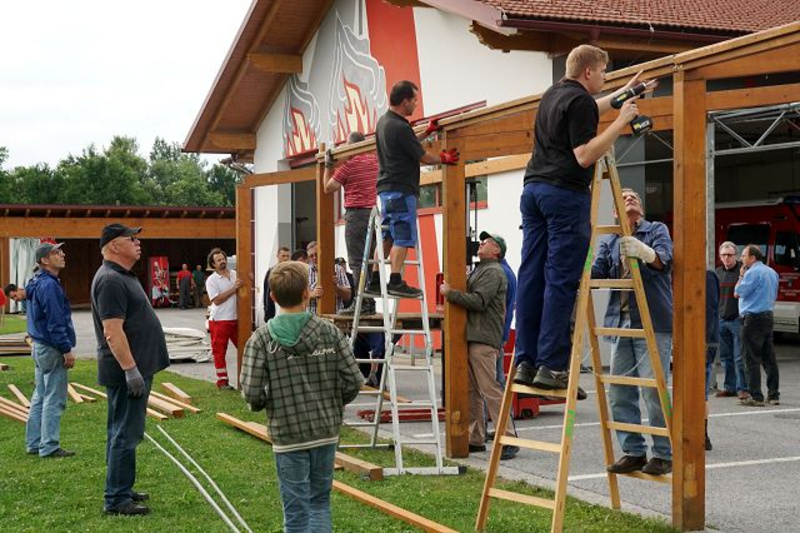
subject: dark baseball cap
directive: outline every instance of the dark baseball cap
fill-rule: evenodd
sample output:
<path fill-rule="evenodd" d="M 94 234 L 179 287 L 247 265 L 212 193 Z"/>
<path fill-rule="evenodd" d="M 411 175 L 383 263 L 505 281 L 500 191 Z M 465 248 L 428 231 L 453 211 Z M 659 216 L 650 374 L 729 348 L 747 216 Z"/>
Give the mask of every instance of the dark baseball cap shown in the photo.
<path fill-rule="evenodd" d="M 35 261 L 37 265 L 40 261 L 46 257 L 51 253 L 58 250 L 62 247 L 63 243 L 42 242 L 35 250 Z"/>
<path fill-rule="evenodd" d="M 119 237 L 136 235 L 142 231 L 141 227 L 130 228 L 120 223 L 108 224 L 103 228 L 100 239 L 100 247 L 102 248 L 111 241 Z"/>
<path fill-rule="evenodd" d="M 501 236 L 484 231 L 480 233 L 479 238 L 481 240 L 489 239 L 493 239 L 498 245 L 500 249 L 500 257 L 504 257 L 507 250 L 507 246 L 505 240 Z"/>

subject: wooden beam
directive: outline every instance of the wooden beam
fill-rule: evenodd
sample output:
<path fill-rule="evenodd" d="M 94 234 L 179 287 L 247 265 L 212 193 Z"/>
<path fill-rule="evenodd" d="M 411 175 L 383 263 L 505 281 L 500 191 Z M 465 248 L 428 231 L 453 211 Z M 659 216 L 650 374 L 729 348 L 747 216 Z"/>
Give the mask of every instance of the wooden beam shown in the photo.
<path fill-rule="evenodd" d="M 208 141 L 221 151 L 255 150 L 256 146 L 256 134 L 249 132 L 226 132 L 212 131 L 207 134 Z"/>
<path fill-rule="evenodd" d="M 349 455 L 337 451 L 335 454 L 335 464 L 346 470 L 373 481 L 380 481 L 384 479 L 383 468 L 379 466 Z"/>
<path fill-rule="evenodd" d="M 299 169 L 275 172 L 254 174 L 245 177 L 242 185 L 249 187 L 255 187 L 311 181 L 316 181 L 316 166 L 307 166 Z"/>
<path fill-rule="evenodd" d="M 466 313 L 465 309 L 445 301 L 443 337 L 445 385 L 446 441 L 446 449 L 448 458 L 462 458 L 468 456 L 469 426 L 468 372 L 466 330 Z M 445 145 L 448 149 L 457 148 L 462 155 L 458 164 L 443 166 L 443 227 L 445 227 L 443 244 L 444 260 L 444 279 L 455 289 L 466 291 L 466 232 L 465 187 L 464 183 L 466 154 L 463 141 L 459 139 L 451 140 L 445 132 Z"/>
<path fill-rule="evenodd" d="M 177 418 L 183 418 L 185 414 L 184 410 L 180 407 L 168 401 L 163 400 L 151 394 L 148 397 L 148 405 L 152 408 L 170 417 Z"/>
<path fill-rule="evenodd" d="M 29 237 L 34 238 L 44 235 L 51 235 L 60 239 L 95 239 L 109 220 L 104 218 L 67 218 L 61 219 L 38 217 L 23 218 L 19 217 L 0 217 L 0 239 Z M 168 224 L 160 223 L 151 218 L 130 218 L 125 221 L 132 227 L 141 226 L 145 229 L 143 234 L 149 239 L 161 238 L 180 239 L 235 239 L 235 220 L 230 218 L 222 219 L 172 219 Z M 53 224 L 58 219 L 57 225 Z"/>
<path fill-rule="evenodd" d="M 270 73 L 275 73 L 298 74 L 303 72 L 302 59 L 302 55 L 278 54 L 252 52 L 247 54 L 247 61 L 250 67 L 263 72 Z"/>
<path fill-rule="evenodd" d="M 456 531 L 448 527 L 406 510 L 400 507 L 380 499 L 367 493 L 354 488 L 339 481 L 333 479 L 333 489 L 338 492 L 376 509 L 386 514 L 427 532 L 444 533 L 457 533 Z"/>
<path fill-rule="evenodd" d="M 163 421 L 168 419 L 169 418 L 165 415 L 153 409 L 147 407 L 146 411 L 146 415 L 159 421 Z"/>
<path fill-rule="evenodd" d="M 192 397 L 174 384 L 167 382 L 161 384 L 167 395 L 186 404 L 192 404 Z"/>
<path fill-rule="evenodd" d="M 84 401 L 79 393 L 73 387 L 73 386 L 68 384 L 67 389 L 68 396 L 69 396 L 71 400 L 77 404 L 85 403 L 84 402 Z"/>
<path fill-rule="evenodd" d="M 76 382 L 71 382 L 70 384 L 77 389 L 83 390 L 87 392 L 95 395 L 101 398 L 106 399 L 107 397 L 106 393 L 99 391 L 99 390 L 88 387 Z"/>
<path fill-rule="evenodd" d="M 687 80 L 683 71 L 675 75 L 674 92 L 674 256 L 673 397 L 673 502 L 672 511 L 673 525 L 683 530 L 700 530 L 704 528 L 705 504 L 705 465 L 704 432 L 705 411 L 697 406 L 704 406 L 705 368 L 705 289 L 706 215 L 706 82 L 702 80 Z"/>
<path fill-rule="evenodd" d="M 7 409 L 0 405 L 0 417 L 19 422 L 26 424 L 27 422 L 27 415 L 24 415 L 12 409 Z"/>
<path fill-rule="evenodd" d="M 688 76 L 692 79 L 707 79 L 736 78 L 774 73 L 793 72 L 800 70 L 800 41 L 791 44 L 754 53 L 744 54 L 726 61 L 716 62 L 694 70 Z"/>
<path fill-rule="evenodd" d="M 8 388 L 17 399 L 21 405 L 25 407 L 30 408 L 30 403 L 26 396 L 13 384 L 8 384 Z"/>
<path fill-rule="evenodd" d="M 226 424 L 240 430 L 245 432 L 272 445 L 272 441 L 268 434 L 267 429 L 265 425 L 252 422 L 246 422 L 225 413 L 219 412 L 216 414 L 216 418 Z"/>
<path fill-rule="evenodd" d="M 316 168 L 317 173 L 316 188 L 317 254 L 317 280 L 324 290 L 323 297 L 317 301 L 317 314 L 332 314 L 336 312 L 336 294 L 335 287 L 331 279 L 335 272 L 334 260 L 336 256 L 335 245 L 335 230 L 334 195 L 324 193 L 324 164 L 320 162 L 318 157 Z M 319 153 L 324 155 L 325 149 L 325 143 L 320 143 Z"/>
<path fill-rule="evenodd" d="M 22 405 L 7 399 L 3 397 L 0 397 L 0 405 L 8 410 L 15 411 L 26 416 L 29 412 L 28 408 Z"/>
<path fill-rule="evenodd" d="M 92 397 L 84 394 L 78 393 L 78 394 L 84 402 L 86 402 L 93 403 L 97 401 L 97 398 Z"/>
<path fill-rule="evenodd" d="M 151 390 L 150 394 L 151 396 L 180 408 L 187 410 L 193 413 L 198 413 L 203 412 L 198 408 L 166 395 Z"/>
<path fill-rule="evenodd" d="M 237 314 L 238 318 L 237 341 L 237 384 L 241 371 L 244 347 L 253 330 L 254 318 L 252 311 L 253 295 L 253 276 L 251 264 L 253 251 L 252 230 L 253 212 L 252 214 L 253 194 L 252 189 L 239 185 L 236 190 L 236 237 L 238 278 L 242 280 L 243 284 L 237 292 Z"/>

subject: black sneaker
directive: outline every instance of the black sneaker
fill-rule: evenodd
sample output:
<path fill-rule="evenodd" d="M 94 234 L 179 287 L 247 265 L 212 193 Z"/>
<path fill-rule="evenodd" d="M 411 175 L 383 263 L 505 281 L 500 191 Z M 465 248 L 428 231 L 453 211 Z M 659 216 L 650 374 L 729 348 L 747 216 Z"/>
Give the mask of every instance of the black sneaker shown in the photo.
<path fill-rule="evenodd" d="M 565 371 L 553 371 L 544 366 L 540 366 L 536 376 L 533 381 L 533 386 L 543 389 L 554 390 L 566 389 L 568 386 L 568 380 L 569 374 Z"/>
<path fill-rule="evenodd" d="M 532 365 L 526 362 L 522 362 L 517 366 L 515 376 L 513 382 L 517 384 L 528 386 L 533 386 L 534 379 L 536 375 L 536 368 Z"/>
<path fill-rule="evenodd" d="M 708 451 L 712 451 L 713 447 L 712 442 L 711 442 L 707 432 L 706 431 L 705 438 L 705 450 Z"/>
<path fill-rule="evenodd" d="M 137 503 L 149 500 L 150 498 L 148 493 L 133 491 L 132 489 L 131 494 L 131 498 L 134 503 Z"/>
<path fill-rule="evenodd" d="M 35 449 L 26 450 L 26 454 L 31 455 L 39 455 L 39 450 L 37 449 L 39 448 Z"/>
<path fill-rule="evenodd" d="M 501 461 L 504 461 L 512 459 L 517 455 L 520 450 L 519 446 L 509 445 L 510 446 L 505 446 L 502 450 L 500 458 Z"/>
<path fill-rule="evenodd" d="M 151 510 L 146 506 L 138 504 L 129 499 L 128 501 L 114 508 L 105 509 L 105 514 L 110 515 L 123 515 L 127 516 L 140 515 L 147 515 Z"/>
<path fill-rule="evenodd" d="M 771 405 L 780 405 L 780 401 L 778 397 L 772 397 L 766 399 L 765 403 Z"/>
<path fill-rule="evenodd" d="M 361 315 L 364 316 L 371 315 L 375 315 L 377 311 L 376 310 L 376 304 L 375 299 L 371 298 L 365 298 L 362 300 L 362 304 Z"/>
<path fill-rule="evenodd" d="M 381 292 L 380 281 L 376 274 L 370 281 L 370 283 L 366 286 L 364 290 L 364 294 L 368 294 L 376 296 L 382 296 Z"/>
<path fill-rule="evenodd" d="M 485 452 L 487 448 L 486 447 L 485 445 L 477 445 L 469 444 L 469 453 Z"/>
<path fill-rule="evenodd" d="M 50 458 L 62 458 L 74 456 L 75 452 L 66 450 L 59 448 L 51 454 L 43 457 Z"/>
<path fill-rule="evenodd" d="M 486 434 L 486 442 L 489 442 L 494 440 L 496 432 L 494 431 L 496 430 L 488 430 Z"/>
<path fill-rule="evenodd" d="M 667 474 L 672 471 L 672 461 L 662 459 L 653 457 L 642 469 L 642 472 L 650 475 L 659 476 Z"/>
<path fill-rule="evenodd" d="M 607 468 L 608 472 L 616 474 L 623 474 L 630 473 L 641 470 L 648 464 L 646 456 L 635 456 L 625 455 Z"/>
<path fill-rule="evenodd" d="M 338 315 L 349 316 L 351 316 L 355 314 L 356 306 L 356 299 L 353 299 L 353 300 L 350 305 L 344 308 L 337 312 Z M 362 313 L 363 315 L 363 310 Z"/>
<path fill-rule="evenodd" d="M 588 397 L 588 395 L 585 390 L 578 386 L 577 393 L 577 400 L 580 401 L 586 400 Z"/>
<path fill-rule="evenodd" d="M 418 288 L 409 286 L 404 280 L 399 283 L 388 283 L 387 292 L 391 295 L 404 298 L 420 298 L 423 292 Z"/>

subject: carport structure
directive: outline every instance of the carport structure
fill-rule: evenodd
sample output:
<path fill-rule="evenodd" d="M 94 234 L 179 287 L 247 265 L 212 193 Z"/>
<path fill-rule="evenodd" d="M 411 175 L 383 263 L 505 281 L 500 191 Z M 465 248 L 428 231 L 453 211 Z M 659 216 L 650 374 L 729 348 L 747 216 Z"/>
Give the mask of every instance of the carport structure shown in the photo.
<path fill-rule="evenodd" d="M 706 156 L 708 112 L 792 103 L 800 99 L 800 84 L 768 85 L 741 89 L 708 91 L 707 81 L 800 71 L 800 21 L 787 25 L 640 64 L 608 74 L 605 89 L 612 90 L 625 84 L 640 69 L 644 78 L 672 78 L 673 96 L 644 99 L 638 104 L 642 113 L 652 117 L 657 130 L 673 130 L 674 150 L 673 170 L 675 266 L 674 270 L 673 421 L 674 460 L 672 517 L 674 526 L 684 530 L 704 529 L 705 509 L 704 409 L 705 343 L 705 281 L 708 213 L 714 195 L 709 195 Z M 425 174 L 426 183 L 441 182 L 443 191 L 444 275 L 453 288 L 465 290 L 466 224 L 465 178 L 475 164 L 519 168 L 520 155 L 531 153 L 533 142 L 532 128 L 541 94 L 442 120 L 443 134 L 428 149 L 457 148 L 462 155 L 459 164 Z M 320 154 L 315 168 L 248 176 L 237 192 L 237 237 L 240 275 L 247 278 L 252 272 L 253 245 L 252 238 L 252 191 L 254 187 L 316 179 L 317 188 L 318 260 L 321 272 L 334 271 L 334 199 L 323 192 L 323 166 Z M 468 414 L 466 320 L 465 310 L 445 303 L 444 346 L 447 355 L 445 364 L 447 453 L 450 458 L 468 456 Z M 375 150 L 374 140 L 333 150 L 337 159 Z M 239 320 L 252 323 L 252 290 L 239 297 Z M 333 291 L 328 293 L 320 301 L 320 313 L 332 313 L 335 308 Z M 240 336 L 246 340 L 250 330 L 242 326 Z M 498 157 L 488 163 L 466 163 Z M 613 116 L 600 122 L 603 129 Z"/>

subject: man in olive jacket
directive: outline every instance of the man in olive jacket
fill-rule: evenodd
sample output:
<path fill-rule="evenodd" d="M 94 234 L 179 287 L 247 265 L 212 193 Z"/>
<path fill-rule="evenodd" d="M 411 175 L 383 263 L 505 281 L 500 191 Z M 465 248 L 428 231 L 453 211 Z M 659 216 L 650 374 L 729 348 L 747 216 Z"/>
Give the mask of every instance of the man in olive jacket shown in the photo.
<path fill-rule="evenodd" d="M 470 408 L 470 452 L 481 452 L 486 450 L 486 423 L 484 415 L 484 400 L 491 420 L 497 424 L 501 407 L 503 391 L 496 379 L 496 359 L 502 356 L 502 343 L 506 313 L 505 300 L 508 283 L 504 270 L 499 261 L 506 253 L 506 242 L 499 235 L 482 232 L 478 255 L 480 262 L 467 279 L 468 291 L 464 292 L 451 288 L 446 282 L 441 285 L 441 293 L 449 302 L 467 309 L 467 326 Z M 501 456 L 502 460 L 512 459 L 520 449 L 515 446 L 504 446 Z M 514 436 L 513 426 L 510 422 L 506 427 L 505 435 Z"/>

